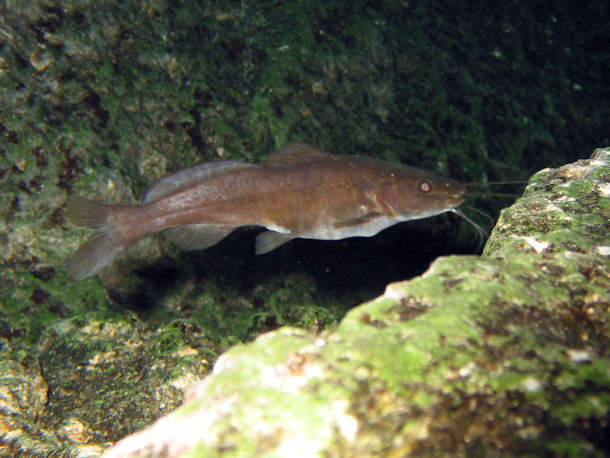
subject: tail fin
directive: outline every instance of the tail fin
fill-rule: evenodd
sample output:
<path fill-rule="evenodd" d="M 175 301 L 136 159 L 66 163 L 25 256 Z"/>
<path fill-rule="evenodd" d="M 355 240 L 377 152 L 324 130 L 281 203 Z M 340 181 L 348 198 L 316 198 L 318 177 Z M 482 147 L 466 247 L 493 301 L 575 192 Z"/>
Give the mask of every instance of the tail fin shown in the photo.
<path fill-rule="evenodd" d="M 66 268 L 69 275 L 76 280 L 80 280 L 95 274 L 113 261 L 123 249 L 116 226 L 112 222 L 110 217 L 112 213 L 112 206 L 106 205 L 76 196 L 68 196 L 66 214 L 69 220 L 75 225 L 99 229 L 88 241 L 81 245 L 71 258 L 67 261 Z"/>

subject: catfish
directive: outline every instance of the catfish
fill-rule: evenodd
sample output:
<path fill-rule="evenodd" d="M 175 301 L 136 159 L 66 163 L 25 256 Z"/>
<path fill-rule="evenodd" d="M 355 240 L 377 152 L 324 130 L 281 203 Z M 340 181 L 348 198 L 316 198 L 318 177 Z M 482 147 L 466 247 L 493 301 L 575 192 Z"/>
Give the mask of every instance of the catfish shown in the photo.
<path fill-rule="evenodd" d="M 237 228 L 244 226 L 261 226 L 267 229 L 256 237 L 255 254 L 267 253 L 296 238 L 326 240 L 337 240 L 352 237 L 370 237 L 391 226 L 401 222 L 429 217 L 457 209 L 467 194 L 465 184 L 428 171 L 371 157 L 328 154 L 305 144 L 293 143 L 285 146 L 266 157 L 263 163 L 257 164 L 236 161 L 224 161 L 205 163 L 179 170 L 160 179 L 150 187 L 139 205 L 107 205 L 76 196 L 68 196 L 66 214 L 73 224 L 98 230 L 75 253 L 67 262 L 67 273 L 76 280 L 94 275 L 114 260 L 121 252 L 141 239 L 163 231 L 171 241 L 184 250 L 202 250 L 215 245 Z"/>

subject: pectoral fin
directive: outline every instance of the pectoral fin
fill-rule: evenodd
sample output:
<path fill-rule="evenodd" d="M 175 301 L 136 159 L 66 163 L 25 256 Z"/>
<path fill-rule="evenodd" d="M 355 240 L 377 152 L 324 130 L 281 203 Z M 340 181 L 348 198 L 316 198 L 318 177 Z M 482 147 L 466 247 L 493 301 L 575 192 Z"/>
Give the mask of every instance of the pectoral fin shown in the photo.
<path fill-rule="evenodd" d="M 334 227 L 337 228 L 357 226 L 371 221 L 374 219 L 379 217 L 381 215 L 378 213 L 373 211 L 358 217 L 334 223 Z"/>
<path fill-rule="evenodd" d="M 263 232 L 256 237 L 255 254 L 258 255 L 267 253 L 275 249 L 294 238 L 291 234 L 287 233 L 282 233 L 274 231 L 270 230 Z"/>

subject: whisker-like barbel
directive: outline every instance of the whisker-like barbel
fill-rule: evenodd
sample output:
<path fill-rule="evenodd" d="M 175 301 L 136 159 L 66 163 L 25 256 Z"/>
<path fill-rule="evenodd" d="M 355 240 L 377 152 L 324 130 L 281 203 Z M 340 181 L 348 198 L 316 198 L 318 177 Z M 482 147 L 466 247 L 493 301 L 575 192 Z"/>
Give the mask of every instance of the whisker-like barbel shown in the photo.
<path fill-rule="evenodd" d="M 477 182 L 473 182 L 463 183 L 467 186 L 472 186 L 470 185 L 476 186 L 497 185 L 504 185 L 523 184 L 527 184 L 528 182 L 529 181 L 517 180 L 515 181 L 497 181 Z"/>
<path fill-rule="evenodd" d="M 493 193 L 487 192 L 467 192 L 466 191 L 465 196 L 475 196 L 496 197 L 518 197 L 519 194 L 511 193 L 501 193 L 491 192 Z"/>

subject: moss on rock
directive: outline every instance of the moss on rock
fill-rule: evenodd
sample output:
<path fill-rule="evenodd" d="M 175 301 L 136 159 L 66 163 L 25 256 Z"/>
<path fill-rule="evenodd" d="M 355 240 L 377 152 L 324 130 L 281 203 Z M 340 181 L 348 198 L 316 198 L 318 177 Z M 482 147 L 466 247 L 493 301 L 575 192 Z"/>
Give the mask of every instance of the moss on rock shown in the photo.
<path fill-rule="evenodd" d="M 481 257 L 455 256 L 439 258 L 424 275 L 409 281 L 389 285 L 384 295 L 349 312 L 336 329 L 317 336 L 287 327 L 262 336 L 250 344 L 233 348 L 218 359 L 213 373 L 193 388 L 186 404 L 151 427 L 120 442 L 106 453 L 106 457 L 151 455 L 272 456 L 297 453 L 400 456 L 408 453 L 495 454 L 570 454 L 601 455 L 607 449 L 610 375 L 607 341 L 609 336 L 608 217 L 608 177 L 610 173 L 610 149 L 599 150 L 588 160 L 540 172 L 531 179 L 523 197 L 503 213 Z"/>
<path fill-rule="evenodd" d="M 514 179 L 546 164 L 557 166 L 607 139 L 608 106 L 599 103 L 605 94 L 607 51 L 600 47 L 607 9 L 602 1 L 588 6 L 522 4 L 520 9 L 499 5 L 469 9 L 458 3 L 442 5 L 401 2 L 178 2 L 165 0 L 116 2 L 35 0 L 2 3 L 0 13 L 0 370 L 9 390 L 2 393 L 0 454 L 13 455 L 95 455 L 111 442 L 140 428 L 179 403 L 188 382 L 204 374 L 222 350 L 280 326 L 299 326 L 314 332 L 334 327 L 352 306 L 379 295 L 388 282 L 417 276 L 439 254 L 472 252 L 471 233 L 457 228 L 460 220 L 442 217 L 393 228 L 372 239 L 331 242 L 295 241 L 265 258 L 252 255 L 252 230 L 237 232 L 222 244 L 202 253 L 180 253 L 159 237 L 139 244 L 99 277 L 75 283 L 66 277 L 63 262 L 90 233 L 73 228 L 64 218 L 65 197 L 72 193 L 111 203 L 134 203 L 154 180 L 172 170 L 203 161 L 225 159 L 257 161 L 287 140 L 305 141 L 335 153 L 367 154 L 428 168 L 463 181 Z M 360 379 L 336 376 L 362 395 L 353 405 L 333 404 L 333 415 L 350 439 L 354 420 L 366 414 L 372 440 L 380 423 L 420 438 L 426 423 L 391 411 L 393 402 L 407 407 L 400 382 L 389 369 L 367 368 L 355 358 L 350 367 Z M 577 244 L 528 234 L 556 223 L 571 231 L 569 207 L 578 212 L 582 203 L 567 194 L 560 210 L 533 199 L 524 224 L 505 227 L 526 234 L 502 245 L 510 256 L 524 247 L 572 249 L 560 269 L 540 262 L 539 283 L 529 284 L 531 294 L 553 294 L 553 285 L 541 281 L 551 274 L 574 282 L 599 276 L 599 264 L 584 264 Z M 341 328 L 361 333 L 363 346 L 394 331 L 393 318 L 443 321 L 432 312 L 438 303 L 415 295 L 396 309 L 393 301 L 362 316 L 350 315 Z M 563 319 L 589 316 L 567 306 L 567 316 L 554 320 L 548 334 L 574 340 L 579 335 L 606 335 L 604 326 L 580 319 L 578 331 L 566 332 Z M 567 191 L 608 212 L 607 199 L 599 199 L 587 180 L 575 180 Z M 521 368 L 538 368 L 538 359 L 520 358 L 516 369 L 497 379 L 498 386 L 521 384 Z M 415 376 L 429 355 L 420 347 L 402 369 Z M 411 402 L 420 409 L 433 405 L 436 394 L 421 389 Z M 593 214 L 578 230 L 606 230 L 604 215 Z M 251 446 L 272 451 L 278 435 L 271 434 Z M 522 322 L 546 318 L 543 312 L 527 309 L 520 314 Z M 368 372 L 383 381 L 372 392 L 364 381 Z M 464 343 L 465 356 L 481 345 L 476 335 Z M 475 203 L 494 215 L 501 206 L 489 200 Z M 561 305 L 582 299 L 576 292 L 563 295 Z M 511 334 L 495 334 L 493 343 L 510 343 Z M 503 318 L 489 318 L 489 329 L 501 329 Z M 564 373 L 562 384 L 588 384 Z M 466 269 L 473 260 L 457 257 L 453 262 Z M 488 269 L 504 269 L 501 259 L 489 262 Z M 574 417 L 571 403 L 566 406 L 566 423 Z M 505 315 L 512 318 L 515 308 L 507 302 Z M 535 345 L 539 337 L 532 331 L 527 344 Z M 576 346 L 573 358 L 588 359 Z M 510 280 L 506 287 L 524 295 Z M 451 289 L 451 281 L 436 286 Z M 538 381 L 525 378 L 532 388 Z"/>

